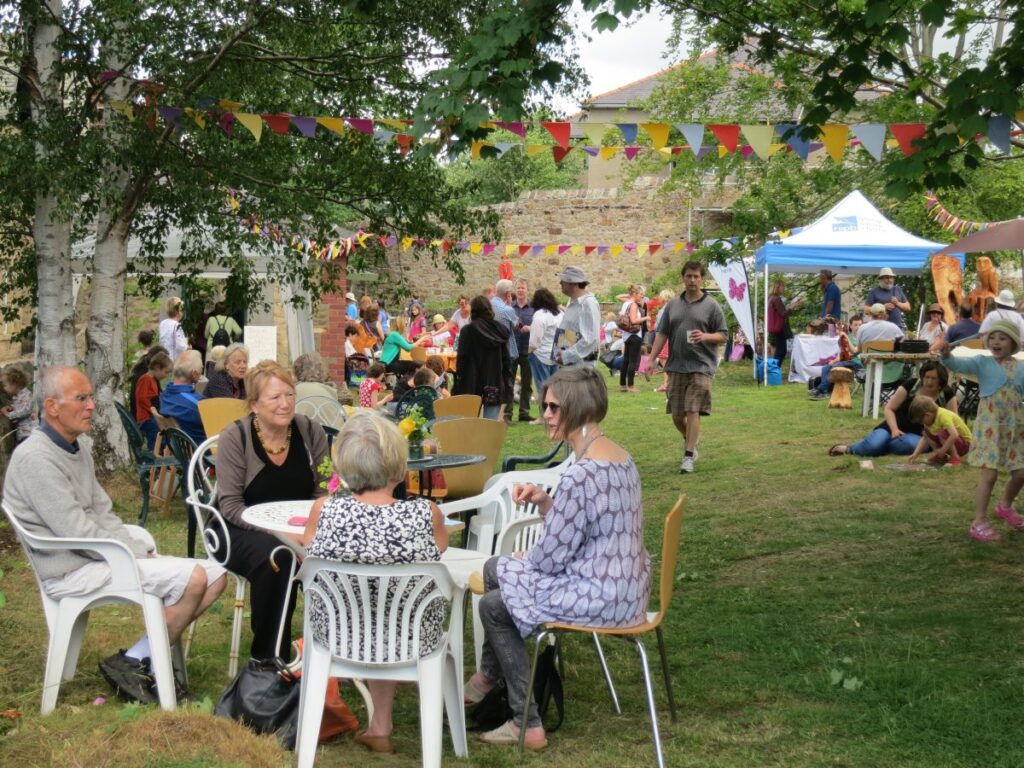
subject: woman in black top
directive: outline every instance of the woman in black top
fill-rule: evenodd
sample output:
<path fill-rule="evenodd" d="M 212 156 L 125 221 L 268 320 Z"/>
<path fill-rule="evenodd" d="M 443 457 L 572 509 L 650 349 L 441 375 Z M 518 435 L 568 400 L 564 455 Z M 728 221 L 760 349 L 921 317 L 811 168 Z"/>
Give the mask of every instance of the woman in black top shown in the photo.
<path fill-rule="evenodd" d="M 471 322 L 463 327 L 458 337 L 456 380 L 452 394 L 476 394 L 482 397 L 484 418 L 498 418 L 500 407 L 508 398 L 507 381 L 511 372 L 511 360 L 508 350 L 509 329 L 499 324 L 494 318 L 494 313 L 490 302 L 485 296 L 477 296 L 471 302 Z"/>
<path fill-rule="evenodd" d="M 248 371 L 245 382 L 252 414 L 227 426 L 220 434 L 217 457 L 217 502 L 226 522 L 231 554 L 225 563 L 229 570 L 246 578 L 251 583 L 251 624 L 253 632 L 251 656 L 258 659 L 289 657 L 291 640 L 290 626 L 295 597 L 294 590 L 290 590 L 288 562 L 278 557 L 279 571 L 274 573 L 269 561 L 270 553 L 281 543 L 275 536 L 247 525 L 240 516 L 246 507 L 271 501 L 310 500 L 325 495 L 317 469 L 328 453 L 326 435 L 320 425 L 295 412 L 295 388 L 290 372 L 273 361 L 264 361 Z M 278 630 L 286 604 L 284 631 L 280 645 L 277 640 Z"/>
<path fill-rule="evenodd" d="M 246 391 L 245 382 L 249 359 L 248 349 L 242 343 L 232 343 L 225 350 L 222 357 L 217 361 L 215 369 L 203 393 L 205 398 L 224 397 L 246 400 Z"/>
<path fill-rule="evenodd" d="M 849 454 L 864 456 L 879 456 L 888 454 L 911 455 L 921 438 L 922 424 L 913 424 L 909 416 L 910 403 L 917 394 L 925 395 L 934 399 L 938 405 L 956 413 L 958 410 L 954 386 L 949 386 L 949 374 L 944 366 L 934 361 L 927 361 L 920 367 L 920 379 L 909 379 L 899 386 L 885 406 L 885 421 L 860 441 L 849 446 L 841 444 L 834 445 L 829 451 L 830 456 Z"/>

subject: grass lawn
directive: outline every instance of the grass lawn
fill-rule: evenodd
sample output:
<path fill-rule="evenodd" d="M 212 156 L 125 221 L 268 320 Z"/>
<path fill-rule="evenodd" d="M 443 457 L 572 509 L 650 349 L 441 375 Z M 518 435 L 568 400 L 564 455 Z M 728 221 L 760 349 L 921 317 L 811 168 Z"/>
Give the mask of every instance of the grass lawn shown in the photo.
<path fill-rule="evenodd" d="M 648 549 L 659 553 L 662 519 L 679 493 L 687 494 L 677 587 L 665 627 L 680 721 L 670 723 L 662 683 L 654 678 L 668 766 L 1021 766 L 1024 760 L 1018 715 L 1024 706 L 1023 662 L 1017 660 L 1024 607 L 1021 586 L 1022 536 L 1009 534 L 996 544 L 977 544 L 968 538 L 976 470 L 966 468 L 904 473 L 886 469 L 896 458 L 876 459 L 874 472 L 861 469 L 854 458 L 827 458 L 828 445 L 860 438 L 876 422 L 808 400 L 801 384 L 759 390 L 745 364 L 725 364 L 715 383 L 715 415 L 705 420 L 696 473 L 679 475 L 680 441 L 657 393 L 641 380 L 642 395 L 621 395 L 614 380 L 605 431 L 633 453 L 644 481 Z M 0 609 L 0 765 L 174 766 L 290 764 L 274 742 L 195 709 L 170 715 L 115 702 L 95 666 L 101 657 L 134 641 L 141 623 L 135 612 L 120 607 L 95 611 L 86 639 L 77 676 L 62 687 L 57 712 L 43 719 L 38 714 L 46 634 L 34 581 L 18 548 L 0 552 L 6 606 Z M 588 640 L 566 642 L 566 722 L 545 753 L 520 759 L 515 751 L 470 743 L 470 765 L 649 766 L 655 761 L 636 657 L 625 643 L 607 647 L 625 714 L 614 715 Z M 200 626 L 189 667 L 194 690 L 215 700 L 225 686 L 231 604 L 227 592 Z M 412 766 L 421 763 L 415 688 L 401 688 L 395 705 L 397 756 L 371 759 L 372 764 Z M 168 515 L 157 515 L 151 527 L 166 553 L 184 552 L 183 515 L 177 501 Z M 371 760 L 364 750 L 344 735 L 319 751 L 318 766 L 346 766 Z M 538 453 L 548 444 L 540 428 L 516 423 L 510 431 L 508 453 Z M 110 488 L 126 521 L 137 514 L 137 488 L 120 478 Z M 446 738 L 445 763 L 457 765 Z M 355 706 L 359 698 L 347 686 L 342 693 Z M 97 694 L 109 697 L 106 705 L 92 706 Z M 23 716 L 9 719 L 2 710 L 19 710 Z"/>

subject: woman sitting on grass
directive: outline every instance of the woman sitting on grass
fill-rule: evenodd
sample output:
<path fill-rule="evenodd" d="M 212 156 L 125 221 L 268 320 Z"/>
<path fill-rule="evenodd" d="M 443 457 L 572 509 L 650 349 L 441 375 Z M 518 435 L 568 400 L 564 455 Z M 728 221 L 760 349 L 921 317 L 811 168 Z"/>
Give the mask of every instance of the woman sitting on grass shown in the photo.
<path fill-rule="evenodd" d="M 921 438 L 922 424 L 913 422 L 910 416 L 910 404 L 916 395 L 924 395 L 933 399 L 940 406 L 954 413 L 959 413 L 955 396 L 955 387 L 949 385 L 949 373 L 943 365 L 934 361 L 927 361 L 920 368 L 920 379 L 909 379 L 899 386 L 885 406 L 884 412 L 885 420 L 862 440 L 851 445 L 835 444 L 829 450 L 829 456 L 839 456 L 847 454 L 874 457 L 888 454 L 907 455 L 913 454 Z"/>
<path fill-rule="evenodd" d="M 528 711 L 525 747 L 540 750 L 547 745 L 546 735 L 531 692 L 526 689 L 530 666 L 524 639 L 545 622 L 562 622 L 601 627 L 627 627 L 643 621 L 650 592 L 650 558 L 644 547 L 641 484 L 637 468 L 628 452 L 605 436 L 599 425 L 608 409 L 607 387 L 594 367 L 563 367 L 544 383 L 541 392 L 541 412 L 551 440 L 567 440 L 578 460 L 562 474 L 553 498 L 533 484 L 517 485 L 513 488 L 514 503 L 534 504 L 545 518 L 542 536 L 530 552 L 492 558 L 483 566 L 485 592 L 478 606 L 485 633 L 480 669 L 465 685 L 466 703 L 478 704 L 499 679 L 505 679 L 513 719 L 480 737 L 485 743 L 517 745 L 524 709 Z"/>

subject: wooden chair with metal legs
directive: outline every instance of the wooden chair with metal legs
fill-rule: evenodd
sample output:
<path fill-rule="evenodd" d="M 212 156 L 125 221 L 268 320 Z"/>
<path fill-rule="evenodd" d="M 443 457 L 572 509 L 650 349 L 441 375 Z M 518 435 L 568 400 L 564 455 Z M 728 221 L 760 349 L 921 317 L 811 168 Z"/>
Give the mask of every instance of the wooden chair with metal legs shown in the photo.
<path fill-rule="evenodd" d="M 681 495 L 665 520 L 659 586 L 659 608 L 657 612 L 647 612 L 645 622 L 628 627 L 605 628 L 558 623 L 544 624 L 538 629 L 527 691 L 532 691 L 541 648 L 551 640 L 558 646 L 559 635 L 568 632 L 588 633 L 593 636 L 601 664 L 616 713 L 621 713 L 618 700 L 599 641 L 602 636 L 616 637 L 634 643 L 639 654 L 652 727 L 657 763 L 660 768 L 665 766 L 646 651 L 642 641 L 642 636 L 653 631 L 656 635 L 672 722 L 676 722 L 676 708 L 661 625 L 672 598 L 675 568 L 678 560 L 678 548 L 685 496 Z M 524 707 L 520 726 L 519 749 L 524 750 L 529 707 Z"/>

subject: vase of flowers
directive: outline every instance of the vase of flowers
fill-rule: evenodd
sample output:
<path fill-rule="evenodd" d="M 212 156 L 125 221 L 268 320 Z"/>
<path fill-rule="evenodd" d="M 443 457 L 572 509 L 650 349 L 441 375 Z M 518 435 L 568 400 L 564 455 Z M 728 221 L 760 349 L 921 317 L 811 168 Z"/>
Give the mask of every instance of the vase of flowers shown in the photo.
<path fill-rule="evenodd" d="M 400 430 L 409 442 L 409 459 L 422 459 L 424 455 L 423 446 L 423 441 L 429 434 L 427 427 L 427 420 L 419 406 L 413 406 L 398 424 Z"/>

